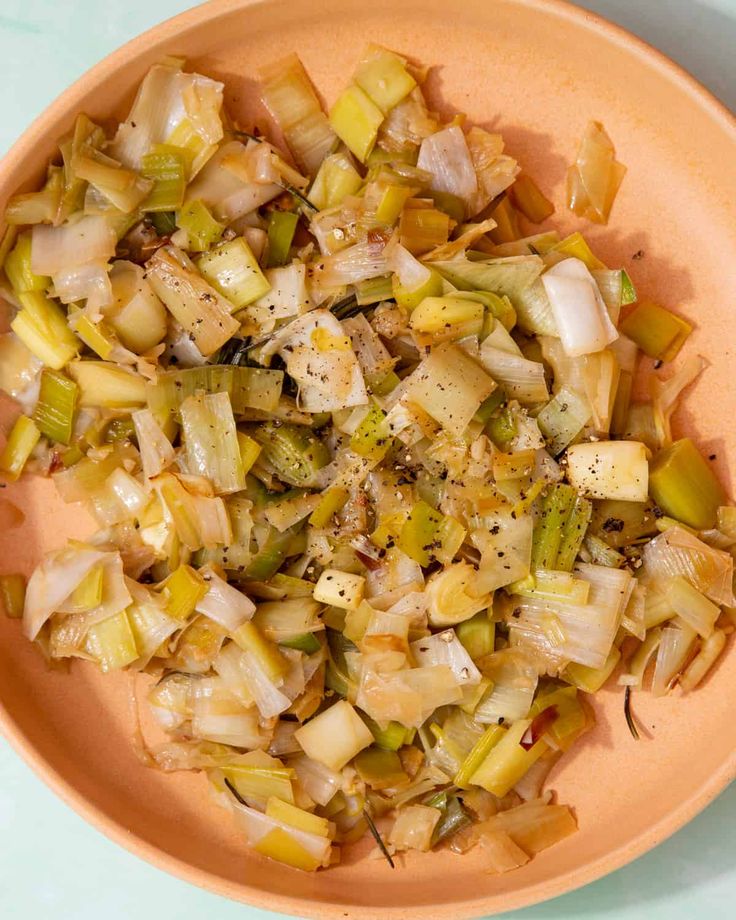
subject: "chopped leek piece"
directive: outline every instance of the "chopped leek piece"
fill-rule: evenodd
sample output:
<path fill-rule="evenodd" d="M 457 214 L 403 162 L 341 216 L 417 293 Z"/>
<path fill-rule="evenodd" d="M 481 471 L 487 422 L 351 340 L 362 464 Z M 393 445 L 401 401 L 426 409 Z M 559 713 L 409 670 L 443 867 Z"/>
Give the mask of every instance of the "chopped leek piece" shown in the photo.
<path fill-rule="evenodd" d="M 565 669 L 562 676 L 579 689 L 588 693 L 595 693 L 603 687 L 615 669 L 621 657 L 621 651 L 614 645 L 610 651 L 605 663 L 601 668 L 593 668 L 574 662 L 570 663 Z"/>
<path fill-rule="evenodd" d="M 239 448 L 242 471 L 244 476 L 248 474 L 257 460 L 261 452 L 261 446 L 252 438 L 242 432 L 237 431 L 237 439 Z"/>
<path fill-rule="evenodd" d="M 133 662 L 139 656 L 135 640 L 126 612 L 124 610 L 89 627 L 85 640 L 85 649 L 97 662 L 100 668 L 104 672 L 125 667 Z"/>
<path fill-rule="evenodd" d="M 650 477 L 650 488 L 652 497 L 661 510 L 676 520 L 699 530 L 715 527 L 717 509 L 726 502 L 724 490 L 708 464 L 690 438 L 683 438 L 658 453 L 651 464 Z"/>
<path fill-rule="evenodd" d="M 504 197 L 494 209 L 491 213 L 491 217 L 496 221 L 497 226 L 490 233 L 491 239 L 497 244 L 510 243 L 521 238 L 522 234 L 519 222 L 519 215 L 511 203 L 508 197 Z"/>
<path fill-rule="evenodd" d="M 495 646 L 495 624 L 489 615 L 488 611 L 481 611 L 469 619 L 457 625 L 455 631 L 460 642 L 474 661 L 492 653 Z"/>
<path fill-rule="evenodd" d="M 493 745 L 490 751 L 481 764 L 470 777 L 470 783 L 481 787 L 499 797 L 506 795 L 548 749 L 546 743 L 541 740 L 535 742 L 528 750 L 520 743 L 532 723 L 530 719 L 517 720 L 506 732 L 502 728 L 503 735 L 497 743 Z"/>
<path fill-rule="evenodd" d="M 188 397 L 180 407 L 181 424 L 189 471 L 210 479 L 216 494 L 226 494 L 243 490 L 245 486 L 245 477 L 241 456 L 241 450 L 229 395 L 225 391 L 219 393 Z"/>
<path fill-rule="evenodd" d="M 593 499 L 616 499 L 628 501 L 646 501 L 648 493 L 649 474 L 646 445 L 636 441 L 597 441 L 572 445 L 567 452 L 567 476 L 570 483 L 577 489 Z"/>
<path fill-rule="evenodd" d="M 261 70 L 264 102 L 277 122 L 298 165 L 305 168 L 309 174 L 314 174 L 325 157 L 334 147 L 336 140 L 310 81 L 296 54 L 291 54 Z"/>
<path fill-rule="evenodd" d="M 379 127 L 385 118 L 382 112 L 359 86 L 352 85 L 345 90 L 335 103 L 330 111 L 329 120 L 334 131 L 361 163 L 365 163 L 375 144 Z"/>
<path fill-rule="evenodd" d="M 667 600 L 672 610 L 694 630 L 705 639 L 712 634 L 721 609 L 702 594 L 684 577 L 679 574 L 668 580 L 666 591 Z"/>
<path fill-rule="evenodd" d="M 445 243 L 449 237 L 450 229 L 450 219 L 448 215 L 438 209 L 419 207 L 413 208 L 405 207 L 401 214 L 399 225 L 399 236 L 401 244 L 414 255 L 421 255 Z"/>
<path fill-rule="evenodd" d="M 482 303 L 454 296 L 426 297 L 412 311 L 409 324 L 418 345 L 425 346 L 435 344 L 444 341 L 461 339 L 467 336 L 479 334 L 483 326 L 484 308 Z"/>
<path fill-rule="evenodd" d="M 529 220 L 534 223 L 541 223 L 554 213 L 554 205 L 546 198 L 532 178 L 522 172 L 516 178 L 510 189 L 510 193 L 516 208 Z"/>
<path fill-rule="evenodd" d="M 564 484 L 556 484 L 551 489 L 542 503 L 539 517 L 534 527 L 532 557 L 532 569 L 558 569 L 557 560 L 562 542 L 563 531 L 575 505 L 577 494 L 572 487 Z"/>
<path fill-rule="evenodd" d="M 24 608 L 26 589 L 26 578 L 22 574 L 10 574 L 0 575 L 0 600 L 8 618 L 17 619 L 22 618 Z"/>
<path fill-rule="evenodd" d="M 450 563 L 462 544 L 465 537 L 466 531 L 458 521 L 435 510 L 423 501 L 419 501 L 410 511 L 401 529 L 397 543 L 398 547 L 408 556 L 425 568 L 436 561 L 446 564 Z"/>
<path fill-rule="evenodd" d="M 187 249 L 192 252 L 206 252 L 221 239 L 224 229 L 224 225 L 216 221 L 204 203 L 200 199 L 185 203 L 176 215 L 176 226 L 187 234 L 188 242 Z"/>
<path fill-rule="evenodd" d="M 51 286 L 51 279 L 33 272 L 31 266 L 31 231 L 26 231 L 18 235 L 15 245 L 6 257 L 3 266 L 7 278 L 16 294 L 26 293 L 30 291 L 45 291 Z"/>
<path fill-rule="evenodd" d="M 77 586 L 71 596 L 71 602 L 76 611 L 86 611 L 96 607 L 102 602 L 103 592 L 104 568 L 101 563 L 92 568 Z"/>
<path fill-rule="evenodd" d="M 208 588 L 204 578 L 188 565 L 182 564 L 167 580 L 162 588 L 162 593 L 166 601 L 166 611 L 168 615 L 179 622 L 186 622 L 194 611 L 197 604 L 207 593 Z"/>
<path fill-rule="evenodd" d="M 463 433 L 482 403 L 496 387 L 495 383 L 476 362 L 461 349 L 451 344 L 443 343 L 433 349 L 411 376 L 406 394 L 408 399 L 422 409 L 452 435 L 459 436 Z"/>
<path fill-rule="evenodd" d="M 507 454 L 500 451 L 494 453 L 493 462 L 493 477 L 496 482 L 524 479 L 532 475 L 535 465 L 535 450 L 529 449 Z"/>
<path fill-rule="evenodd" d="M 75 357 L 79 349 L 78 341 L 67 325 L 64 314 L 59 306 L 38 290 L 18 294 L 22 308 L 11 322 L 11 328 L 30 351 L 46 365 L 56 370 L 62 369 L 64 365 Z"/>
<path fill-rule="evenodd" d="M 30 455 L 41 437 L 41 433 L 33 420 L 26 416 L 20 415 L 15 423 L 8 437 L 6 445 L 0 454 L 0 471 L 4 472 L 10 480 L 17 480 L 20 476 Z"/>
<path fill-rule="evenodd" d="M 270 289 L 270 284 L 262 272 L 257 260 L 244 238 L 240 237 L 221 244 L 214 249 L 200 255 L 196 261 L 197 267 L 206 280 L 210 282 L 215 289 L 232 303 L 234 309 L 238 310 L 265 295 Z"/>
<path fill-rule="evenodd" d="M 266 267 L 271 268 L 285 265 L 288 261 L 291 247 L 299 218 L 296 212 L 275 210 L 269 215 L 268 234 L 268 258 Z"/>
<path fill-rule="evenodd" d="M 100 361 L 76 361 L 68 365 L 68 373 L 75 380 L 79 390 L 79 405 L 83 407 L 134 408 L 146 405 L 146 387 L 144 379 L 131 371 L 112 363 Z"/>
<path fill-rule="evenodd" d="M 622 307 L 628 305 L 637 301 L 637 292 L 630 277 L 626 271 L 622 269 L 622 282 L 621 303 Z"/>
<path fill-rule="evenodd" d="M 203 357 L 211 355 L 233 336 L 239 327 L 239 323 L 230 315 L 234 308 L 233 304 L 207 283 L 183 253 L 170 246 L 159 248 L 147 265 L 147 279 L 156 294 L 184 329 Z M 238 269 L 243 269 L 243 262 L 238 262 Z M 219 259 L 218 264 L 221 269 L 225 268 Z M 248 251 L 247 244 L 242 243 Z"/>
<path fill-rule="evenodd" d="M 326 837 L 330 836 L 329 823 L 327 819 L 306 811 L 276 797 L 272 796 L 267 800 L 266 815 L 304 831 Z"/>
<path fill-rule="evenodd" d="M 103 360 L 107 360 L 115 347 L 116 342 L 114 334 L 108 328 L 104 322 L 93 323 L 87 316 L 83 315 L 78 318 L 76 326 L 76 333 L 83 342 Z"/>
<path fill-rule="evenodd" d="M 316 654 L 321 648 L 321 644 L 314 633 L 308 632 L 286 639 L 280 639 L 278 643 L 280 646 L 301 651 L 308 655 Z"/>
<path fill-rule="evenodd" d="M 63 170 L 59 167 L 50 166 L 48 172 L 48 177 L 44 187 L 41 191 L 12 195 L 8 201 L 5 210 L 5 222 L 11 226 L 16 226 L 28 224 L 52 223 L 56 221 L 60 206 L 63 187 Z"/>
<path fill-rule="evenodd" d="M 325 445 L 310 429 L 303 426 L 284 424 L 265 423 L 252 432 L 262 449 L 261 457 L 283 482 L 299 487 L 312 485 L 316 473 L 329 462 L 329 454 Z"/>
<path fill-rule="evenodd" d="M 349 494 L 347 490 L 339 487 L 333 487 L 323 493 L 320 502 L 312 513 L 309 519 L 309 523 L 314 527 L 323 528 L 328 526 L 337 512 L 341 510 L 348 500 Z"/>
<path fill-rule="evenodd" d="M 363 183 L 360 175 L 353 165 L 349 156 L 343 153 L 337 153 L 327 156 L 322 162 L 309 192 L 309 201 L 319 210 L 334 208 L 341 204 L 346 197 L 357 193 Z"/>
<path fill-rule="evenodd" d="M 581 432 L 590 419 L 591 413 L 590 405 L 587 400 L 570 387 L 563 385 L 537 416 L 538 425 L 549 446 L 550 452 L 555 456 L 561 453 Z"/>
<path fill-rule="evenodd" d="M 620 325 L 620 331 L 637 344 L 645 354 L 654 359 L 666 362 L 671 361 L 676 357 L 692 330 L 691 326 L 684 320 L 667 310 L 651 302 L 643 302 L 638 305 Z"/>
<path fill-rule="evenodd" d="M 356 453 L 371 460 L 381 460 L 391 447 L 392 441 L 386 419 L 387 413 L 373 403 L 357 428 L 351 439 L 351 449 Z"/>
<path fill-rule="evenodd" d="M 591 272 L 594 271 L 604 269 L 605 265 L 597 258 L 591 250 L 587 242 L 580 232 L 576 231 L 569 236 L 554 245 L 550 251 L 581 260 Z"/>
<path fill-rule="evenodd" d="M 586 534 L 592 515 L 592 504 L 589 500 L 577 495 L 563 526 L 562 532 L 555 565 L 558 570 L 565 571 L 572 571 L 577 556 Z"/>
<path fill-rule="evenodd" d="M 403 768 L 399 755 L 395 752 L 371 746 L 358 754 L 354 760 L 354 766 L 362 781 L 371 788 L 375 790 L 389 789 L 407 782 L 408 777 Z"/>
<path fill-rule="evenodd" d="M 293 782 L 295 774 L 293 769 L 282 767 L 276 760 L 273 766 L 267 765 L 267 760 L 261 766 L 258 761 L 251 763 L 235 763 L 227 765 L 222 771 L 225 778 L 243 798 L 251 798 L 266 799 L 268 804 L 278 801 L 280 805 L 291 808 L 294 801 Z M 272 813 L 269 816 L 284 820 L 273 812 L 279 810 L 272 807 Z"/>
<path fill-rule="evenodd" d="M 308 756 L 333 770 L 340 770 L 357 754 L 372 743 L 373 735 L 350 703 L 342 699 L 323 711 L 303 725 L 295 732 L 296 739 Z"/>
<path fill-rule="evenodd" d="M 365 586 L 365 580 L 363 576 L 333 569 L 325 569 L 321 574 L 314 588 L 313 596 L 316 601 L 347 610 L 354 610 L 358 608 L 363 598 Z"/>
<path fill-rule="evenodd" d="M 383 728 L 366 714 L 361 712 L 361 716 L 373 735 L 374 741 L 377 747 L 389 751 L 398 751 L 404 744 L 409 743 L 412 732 L 399 723 L 394 721 L 390 722 Z"/>
<path fill-rule="evenodd" d="M 375 304 L 393 298 L 393 293 L 392 280 L 390 276 L 367 279 L 359 282 L 355 285 L 355 299 L 358 306 L 363 306 Z"/>
<path fill-rule="evenodd" d="M 78 387 L 76 383 L 57 371 L 44 369 L 41 375 L 41 382 L 38 401 L 34 410 L 33 418 L 42 434 L 56 442 L 68 445 L 71 439 L 78 392 Z"/>
<path fill-rule="evenodd" d="M 314 871 L 323 863 L 294 837 L 280 827 L 276 826 L 258 839 L 253 845 L 254 851 L 262 855 L 273 859 L 295 868 L 305 871 Z"/>
<path fill-rule="evenodd" d="M 186 187 L 188 163 L 191 163 L 192 157 L 186 149 L 164 144 L 156 144 L 142 159 L 141 176 L 153 181 L 153 188 L 141 205 L 142 211 L 153 212 L 168 212 L 177 210 L 183 205 Z"/>
<path fill-rule="evenodd" d="M 229 365 L 212 364 L 183 370 L 160 373 L 155 384 L 147 384 L 146 393 L 149 408 L 159 419 L 176 414 L 185 399 L 202 391 L 209 394 L 223 392 L 228 393 L 235 415 L 242 415 L 247 409 L 260 409 L 269 413 L 277 407 L 281 394 L 284 375 L 282 371 Z"/>
<path fill-rule="evenodd" d="M 376 45 L 369 45 L 354 75 L 355 82 L 370 98 L 375 105 L 385 114 L 409 94 L 416 85 L 416 81 L 406 69 L 404 60 L 399 56 Z"/>
<path fill-rule="evenodd" d="M 376 220 L 381 223 L 391 226 L 395 224 L 399 217 L 408 198 L 412 196 L 412 187 L 396 185 L 387 185 L 383 191 L 380 201 L 376 209 Z"/>
<path fill-rule="evenodd" d="M 442 294 L 443 286 L 442 276 L 437 272 L 432 270 L 429 278 L 416 287 L 408 288 L 400 282 L 397 275 L 392 275 L 392 294 L 398 305 L 406 310 L 413 311 L 426 297 L 437 297 Z"/>
<path fill-rule="evenodd" d="M 239 647 L 256 658 L 265 673 L 271 681 L 276 681 L 283 677 L 288 669 L 288 663 L 279 650 L 278 646 L 266 639 L 255 623 L 249 621 L 240 625 L 232 634 L 232 638 Z"/>
<path fill-rule="evenodd" d="M 506 729 L 500 725 L 492 724 L 486 729 L 484 733 L 476 742 L 466 757 L 454 779 L 454 783 L 461 788 L 468 788 L 474 776 L 495 746 L 501 741 L 506 733 Z"/>

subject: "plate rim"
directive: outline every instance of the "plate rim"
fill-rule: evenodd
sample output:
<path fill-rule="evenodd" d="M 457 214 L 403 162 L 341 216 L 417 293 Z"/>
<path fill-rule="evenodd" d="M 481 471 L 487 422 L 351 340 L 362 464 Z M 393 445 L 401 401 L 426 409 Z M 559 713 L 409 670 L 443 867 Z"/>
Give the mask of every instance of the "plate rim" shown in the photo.
<path fill-rule="evenodd" d="M 142 839 L 94 804 L 61 775 L 57 768 L 36 749 L 0 699 L 0 732 L 39 779 L 86 822 L 135 856 L 180 879 L 215 894 L 263 909 L 322 920 L 350 917 L 359 920 L 375 920 L 375 909 L 364 904 L 309 901 L 278 892 L 266 892 L 243 881 L 236 883 L 179 858 Z M 453 920 L 493 915 L 532 906 L 576 890 L 613 872 L 653 849 L 692 820 L 736 778 L 736 749 L 698 790 L 637 837 L 576 870 L 503 894 L 420 908 L 425 920 Z M 209 11 L 214 17 L 248 7 L 269 5 L 273 0 L 209 0 L 164 20 L 124 43 L 78 77 L 33 120 L 0 161 L 0 174 L 13 171 L 47 134 L 43 127 L 61 111 L 73 108 L 81 95 L 87 93 L 90 82 L 100 82 L 114 73 L 124 61 L 141 55 L 152 44 L 157 44 L 198 23 Z M 725 132 L 732 134 L 736 146 L 736 115 L 681 65 L 643 39 L 597 13 L 581 8 L 566 0 L 502 0 L 507 4 L 543 11 L 591 31 L 654 68 L 709 113 Z M 381 911 L 386 920 L 414 920 L 417 907 L 383 907 Z"/>

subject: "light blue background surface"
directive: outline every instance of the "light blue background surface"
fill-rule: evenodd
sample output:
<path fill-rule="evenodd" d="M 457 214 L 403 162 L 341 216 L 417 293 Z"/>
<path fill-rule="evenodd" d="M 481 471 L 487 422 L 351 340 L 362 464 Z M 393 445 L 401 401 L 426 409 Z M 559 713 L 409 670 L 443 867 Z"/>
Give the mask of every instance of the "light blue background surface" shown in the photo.
<path fill-rule="evenodd" d="M 0 917 L 10 920 L 56 917 L 62 920 L 149 920 L 166 917 L 175 920 L 278 920 L 276 915 L 223 900 L 161 873 L 107 840 L 56 798 L 0 738 L 0 827 L 4 844 L 0 864 Z M 0 151 L 5 151 L 36 115 L 74 79 L 116 47 L 152 25 L 195 4 L 181 0 L 0 0 L 0 74 L 3 90 L 0 124 Z M 516 920 L 654 920 L 689 920 L 697 916 L 706 920 L 736 916 L 736 783 L 685 829 L 631 865 L 586 888 L 543 905 L 505 915 Z M 634 31 L 686 67 L 730 107 L 736 109 L 736 0 L 600 0 L 581 4 Z"/>

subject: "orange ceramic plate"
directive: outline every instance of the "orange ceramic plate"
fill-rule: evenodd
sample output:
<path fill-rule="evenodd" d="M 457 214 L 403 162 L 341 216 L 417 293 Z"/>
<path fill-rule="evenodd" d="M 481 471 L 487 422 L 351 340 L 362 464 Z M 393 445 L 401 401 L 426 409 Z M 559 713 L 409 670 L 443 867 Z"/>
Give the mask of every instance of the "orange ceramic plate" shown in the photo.
<path fill-rule="evenodd" d="M 733 308 L 736 299 L 736 126 L 731 116 L 693 80 L 665 58 L 622 31 L 574 7 L 543 0 L 319 0 L 224 0 L 193 9 L 136 39 L 98 65 L 57 100 L 12 149 L 0 168 L 0 204 L 14 191 L 39 181 L 45 161 L 80 110 L 97 119 L 122 115 L 146 69 L 166 53 L 185 55 L 193 67 L 225 81 L 229 107 L 244 123 L 260 111 L 255 76 L 258 66 L 296 49 L 329 104 L 344 85 L 365 42 L 372 39 L 434 66 L 429 81 L 431 101 L 445 114 L 460 108 L 474 121 L 503 132 L 509 150 L 555 201 L 562 230 L 581 226 L 564 209 L 564 173 L 588 119 L 603 120 L 628 171 L 608 228 L 584 227 L 594 248 L 610 264 L 630 268 L 640 292 L 684 313 L 698 328 L 686 347 L 707 356 L 709 365 L 677 420 L 681 432 L 697 432 L 727 483 L 736 458 Z M 0 694 L 3 731 L 27 760 L 64 799 L 109 836 L 160 867 L 215 892 L 268 908 L 321 918 L 461 918 L 517 908 L 566 892 L 617 868 L 663 840 L 711 801 L 736 773 L 732 726 L 736 655 L 730 653 L 703 687 L 686 698 L 636 696 L 636 713 L 645 727 L 643 740 L 634 743 L 623 720 L 621 692 L 601 693 L 597 728 L 567 757 L 551 780 L 560 800 L 575 805 L 580 831 L 511 874 L 495 877 L 484 873 L 482 854 L 414 854 L 393 873 L 368 841 L 346 853 L 342 866 L 314 875 L 301 874 L 250 854 L 235 834 L 229 817 L 208 800 L 205 780 L 194 774 L 163 775 L 141 765 L 134 755 L 126 676 L 104 677 L 78 662 L 69 674 L 47 670 L 38 652 L 21 638 L 18 622 L 0 620 Z M 26 480 L 4 492 L 25 510 L 26 524 L 1 536 L 4 570 L 30 570 L 40 554 L 86 524 L 74 509 L 60 505 L 48 483 Z"/>

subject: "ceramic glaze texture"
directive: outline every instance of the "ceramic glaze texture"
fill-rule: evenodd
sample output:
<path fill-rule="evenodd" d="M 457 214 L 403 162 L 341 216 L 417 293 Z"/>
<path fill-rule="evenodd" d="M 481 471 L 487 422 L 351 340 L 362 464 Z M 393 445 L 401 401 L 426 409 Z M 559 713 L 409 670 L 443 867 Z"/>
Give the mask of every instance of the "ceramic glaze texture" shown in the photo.
<path fill-rule="evenodd" d="M 676 418 L 677 432 L 697 434 L 729 487 L 736 454 L 736 440 L 730 422 L 736 403 L 731 306 L 736 300 L 736 129 L 730 117 L 686 76 L 642 44 L 580 10 L 549 2 L 467 0 L 451 8 L 439 1 L 282 0 L 260 3 L 231 0 L 202 6 L 158 28 L 115 53 L 71 88 L 23 137 L 0 167 L 0 205 L 14 191 L 37 181 L 54 146 L 80 110 L 95 118 L 121 117 L 146 69 L 166 53 L 187 56 L 190 66 L 226 82 L 228 107 L 239 122 L 266 122 L 255 80 L 258 66 L 296 49 L 328 105 L 343 87 L 366 40 L 376 41 L 433 66 L 428 83 L 430 100 L 445 116 L 461 109 L 474 122 L 503 133 L 508 149 L 554 201 L 558 211 L 551 222 L 562 230 L 581 229 L 607 264 L 629 268 L 640 293 L 680 312 L 697 326 L 686 351 L 706 355 L 709 366 Z M 560 800 L 575 806 L 580 831 L 515 872 L 497 878 L 484 873 L 481 853 L 412 855 L 393 873 L 368 841 L 345 852 L 341 866 L 316 875 L 300 874 L 250 854 L 236 835 L 229 817 L 209 800 L 204 779 L 194 774 L 163 775 L 140 765 L 133 748 L 128 682 L 124 675 L 102 678 L 93 668 L 77 663 L 66 673 L 47 670 L 38 652 L 22 639 L 18 623 L 0 620 L 0 698 L 4 731 L 45 779 L 86 817 L 134 852 L 193 882 L 264 907 L 317 917 L 456 918 L 507 910 L 562 893 L 611 870 L 660 841 L 705 805 L 736 773 L 730 701 L 736 688 L 736 655 L 729 654 L 700 691 L 686 698 L 637 696 L 636 709 L 648 740 L 635 744 L 625 727 L 618 690 L 596 696 L 597 726 L 560 764 L 550 780 Z M 581 224 L 564 210 L 564 171 L 590 118 L 603 120 L 628 171 L 607 228 Z M 0 536 L 3 571 L 30 570 L 43 551 L 58 546 L 66 534 L 82 534 L 88 522 L 75 506 L 63 506 L 47 482 L 24 480 L 4 492 L 27 514 L 23 528 Z"/>

